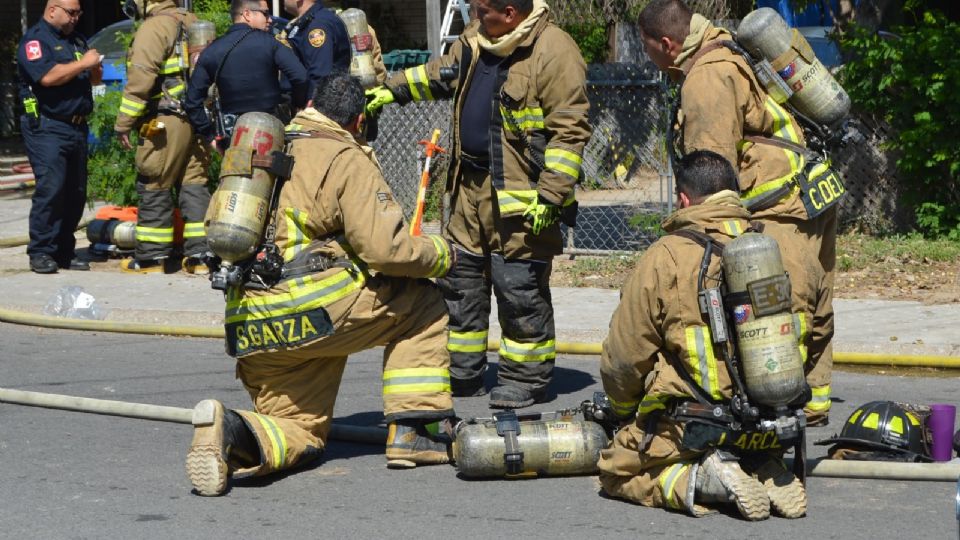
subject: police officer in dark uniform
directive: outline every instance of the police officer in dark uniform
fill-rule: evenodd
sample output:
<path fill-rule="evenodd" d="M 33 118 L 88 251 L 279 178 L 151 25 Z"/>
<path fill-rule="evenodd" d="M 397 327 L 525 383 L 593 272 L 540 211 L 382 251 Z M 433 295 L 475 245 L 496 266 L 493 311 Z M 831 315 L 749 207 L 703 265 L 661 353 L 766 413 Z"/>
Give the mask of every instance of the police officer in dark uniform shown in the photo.
<path fill-rule="evenodd" d="M 270 13 L 265 0 L 233 0 L 231 10 L 234 23 L 225 35 L 212 42 L 201 54 L 190 80 L 184 106 L 195 132 L 209 143 L 214 141 L 217 135 L 216 127 L 206 113 L 204 106 L 211 84 L 217 84 L 220 112 L 225 127 L 231 127 L 237 116 L 249 112 L 263 112 L 281 116 L 277 111 L 282 99 L 278 72 L 282 72 L 290 82 L 293 108 L 300 109 L 306 105 L 308 84 L 307 71 L 290 48 L 272 37 L 269 31 Z"/>
<path fill-rule="evenodd" d="M 74 232 L 82 216 L 86 197 L 87 173 L 87 117 L 92 111 L 91 75 L 98 83 L 101 75 L 100 54 L 94 49 L 88 49 L 85 38 L 73 31 L 82 13 L 78 0 L 48 0 L 42 19 L 25 33 L 18 47 L 17 56 L 25 114 L 21 118 L 21 128 L 27 152 L 36 180 L 29 221 L 30 241 L 27 250 L 32 271 L 45 274 L 54 273 L 60 268 L 76 270 L 89 270 L 88 263 L 76 258 Z"/>
<path fill-rule="evenodd" d="M 307 69 L 311 81 L 310 92 L 312 96 L 315 81 L 335 71 L 348 72 L 352 58 L 352 52 L 346 27 L 340 18 L 332 11 L 323 6 L 320 0 L 296 0 L 297 17 L 291 21 L 277 39 L 282 41 L 286 40 L 297 54 L 301 61 Z"/>

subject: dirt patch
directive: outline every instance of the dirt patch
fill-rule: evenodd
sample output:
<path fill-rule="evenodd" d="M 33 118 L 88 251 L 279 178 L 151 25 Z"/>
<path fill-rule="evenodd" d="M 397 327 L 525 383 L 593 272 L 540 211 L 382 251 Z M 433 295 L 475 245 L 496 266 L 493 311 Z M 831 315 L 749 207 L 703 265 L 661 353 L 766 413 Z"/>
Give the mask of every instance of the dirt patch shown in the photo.
<path fill-rule="evenodd" d="M 842 235 L 838 241 L 838 251 L 842 254 L 835 276 L 835 297 L 851 299 L 880 299 L 914 301 L 930 304 L 960 303 L 960 259 L 945 262 L 923 257 L 917 260 L 908 256 L 891 256 L 878 257 L 865 246 L 862 235 Z M 550 285 L 560 287 L 591 287 L 619 289 L 633 270 L 639 255 L 629 257 L 608 257 L 578 256 L 574 258 L 564 256 L 555 258 Z M 844 261 L 857 261 L 853 265 Z"/>

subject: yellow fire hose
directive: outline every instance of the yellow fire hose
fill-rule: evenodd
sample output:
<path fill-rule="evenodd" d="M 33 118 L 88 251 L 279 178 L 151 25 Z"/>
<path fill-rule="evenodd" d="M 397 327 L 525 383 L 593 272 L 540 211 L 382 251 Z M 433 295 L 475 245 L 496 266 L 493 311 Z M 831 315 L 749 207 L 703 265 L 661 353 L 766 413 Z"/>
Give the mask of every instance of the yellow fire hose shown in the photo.
<path fill-rule="evenodd" d="M 23 405 L 184 424 L 192 424 L 192 409 L 80 397 L 0 388 L 0 402 Z M 896 480 L 955 481 L 960 474 L 960 463 L 901 463 L 895 462 L 831 460 L 823 458 L 808 459 L 806 463 L 808 476 Z M 347 425 L 334 423 L 330 433 L 330 439 L 351 442 L 384 445 L 386 440 L 386 430 L 380 427 Z"/>
<path fill-rule="evenodd" d="M 29 243 L 29 235 L 23 235 L 14 237 L 0 238 L 0 248 L 16 247 L 26 245 Z M 77 225 L 76 230 L 78 231 L 85 228 L 93 220 L 88 218 L 83 220 Z"/>
<path fill-rule="evenodd" d="M 224 331 L 222 326 L 185 326 L 148 323 L 136 323 L 121 321 L 107 321 L 61 318 L 21 312 L 0 307 L 0 322 L 50 328 L 136 334 L 182 336 L 187 337 L 224 338 Z M 834 352 L 834 364 L 863 365 L 876 365 L 910 367 L 929 367 L 945 369 L 960 369 L 960 357 L 925 355 L 895 355 L 876 353 Z M 602 347 L 601 343 L 569 342 L 557 342 L 556 352 L 562 354 L 585 355 L 600 355 Z M 488 351 L 497 351 L 500 347 L 498 341 L 490 340 L 488 344 Z"/>

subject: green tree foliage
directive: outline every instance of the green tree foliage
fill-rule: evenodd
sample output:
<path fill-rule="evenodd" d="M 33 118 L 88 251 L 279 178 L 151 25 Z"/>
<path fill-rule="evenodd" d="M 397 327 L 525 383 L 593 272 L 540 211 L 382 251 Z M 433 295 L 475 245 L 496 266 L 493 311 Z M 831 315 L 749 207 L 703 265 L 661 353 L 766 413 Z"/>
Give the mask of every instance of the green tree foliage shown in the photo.
<path fill-rule="evenodd" d="M 605 25 L 599 24 L 566 24 L 561 27 L 575 40 L 579 47 L 586 63 L 600 63 L 606 61 L 607 51 L 607 44 L 608 44 Z"/>
<path fill-rule="evenodd" d="M 884 39 L 872 32 L 855 27 L 841 40 L 841 46 L 855 58 L 842 70 L 842 82 L 856 105 L 883 118 L 894 128 L 896 134 L 888 146 L 898 152 L 897 166 L 903 180 L 905 201 L 915 208 L 918 228 L 927 236 L 960 239 L 960 110 L 960 57 L 957 52 L 960 41 L 960 24 L 949 21 L 940 13 L 924 11 L 914 26 L 896 28 L 897 39 Z"/>
<path fill-rule="evenodd" d="M 113 130 L 122 94 L 121 89 L 108 89 L 105 93 L 94 98 L 94 111 L 89 120 L 90 130 L 98 140 L 90 149 L 88 168 L 89 172 L 87 198 L 90 202 L 98 200 L 121 206 L 135 206 L 138 201 L 136 187 L 135 150 L 125 150 L 113 135 Z M 194 4 L 195 12 L 200 19 L 215 23 L 218 35 L 224 34 L 232 23 L 229 13 L 230 2 L 226 0 L 196 0 Z M 214 155 L 208 173 L 210 185 L 214 185 L 219 175 L 220 155 Z M 130 46 L 134 34 L 118 32 L 117 40 L 123 43 L 125 49 Z M 137 133 L 131 133 L 131 143 L 136 145 Z"/>

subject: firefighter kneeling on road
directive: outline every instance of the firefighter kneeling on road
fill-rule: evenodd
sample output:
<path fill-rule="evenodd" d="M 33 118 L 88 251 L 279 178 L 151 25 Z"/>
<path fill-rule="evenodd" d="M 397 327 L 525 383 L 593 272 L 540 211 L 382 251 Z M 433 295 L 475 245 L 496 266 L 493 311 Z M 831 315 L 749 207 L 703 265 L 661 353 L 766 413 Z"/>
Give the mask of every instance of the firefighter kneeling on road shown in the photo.
<path fill-rule="evenodd" d="M 662 224 L 667 233 L 644 254 L 624 287 L 603 348 L 601 370 L 603 387 L 624 427 L 616 435 L 611 447 L 603 451 L 599 462 L 601 486 L 607 494 L 646 506 L 663 507 L 704 516 L 715 504 L 735 503 L 742 516 L 751 520 L 767 519 L 771 511 L 792 519 L 806 514 L 806 496 L 802 482 L 785 468 L 781 458 L 788 445 L 780 442 L 777 431 L 754 432 L 721 427 L 713 440 L 690 428 L 694 410 L 720 415 L 726 420 L 743 393 L 728 367 L 729 356 L 715 343 L 708 314 L 701 314 L 700 292 L 705 281 L 710 287 L 719 287 L 721 256 L 727 268 L 727 250 L 752 225 L 737 193 L 737 175 L 724 157 L 709 151 L 695 151 L 680 160 L 676 172 L 678 210 Z M 778 241 L 782 262 L 790 277 L 789 286 L 783 288 L 778 337 L 795 351 L 795 393 L 789 397 L 795 429 L 802 444 L 804 399 L 810 395 L 802 374 L 802 356 L 809 350 L 823 351 L 823 337 L 805 332 L 815 316 L 827 309 L 818 287 L 824 276 L 815 258 L 806 254 L 789 233 L 763 230 Z M 753 318 L 737 300 L 733 318 L 738 324 Z M 752 402 L 757 394 L 747 385 Z"/>
<path fill-rule="evenodd" d="M 384 345 L 383 384 L 384 410 L 389 427 L 386 454 L 389 468 L 404 468 L 449 462 L 449 441 L 433 433 L 453 416 L 446 334 L 447 316 L 441 292 L 426 278 L 444 276 L 456 261 L 448 243 L 438 236 L 413 237 L 369 147 L 359 146 L 354 137 L 361 131 L 365 98 L 360 82 L 345 74 L 334 74 L 320 80 L 312 104 L 296 116 L 286 131 L 298 134 L 289 148 L 294 161 L 292 176 L 282 187 L 274 216 L 276 248 L 283 254 L 283 273 L 277 283 L 264 290 L 240 287 L 228 288 L 225 319 L 228 352 L 237 358 L 237 374 L 252 397 L 256 411 L 229 411 L 216 400 L 201 401 L 194 410 L 194 437 L 186 462 L 188 476 L 199 495 L 222 495 L 230 477 L 264 475 L 301 465 L 321 455 L 330 431 L 335 401 L 348 354 Z"/>

